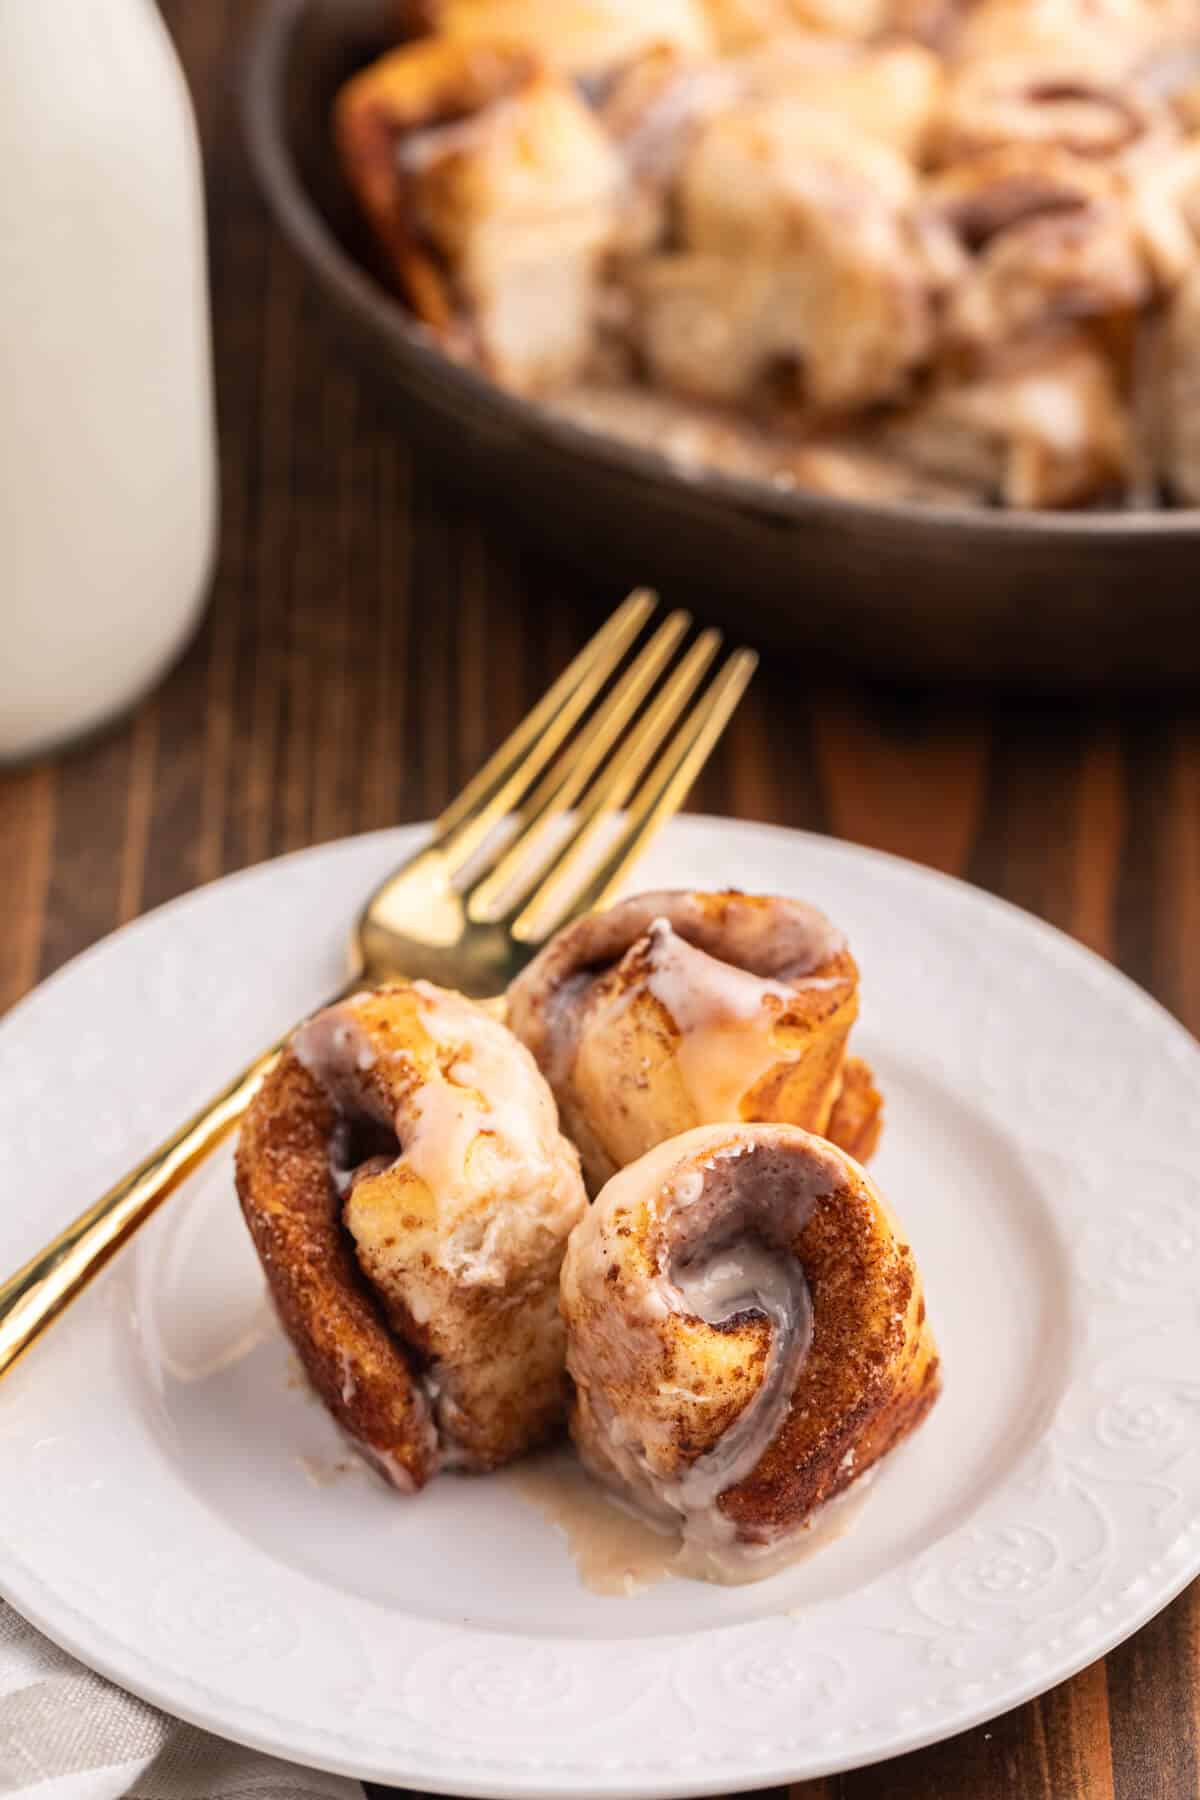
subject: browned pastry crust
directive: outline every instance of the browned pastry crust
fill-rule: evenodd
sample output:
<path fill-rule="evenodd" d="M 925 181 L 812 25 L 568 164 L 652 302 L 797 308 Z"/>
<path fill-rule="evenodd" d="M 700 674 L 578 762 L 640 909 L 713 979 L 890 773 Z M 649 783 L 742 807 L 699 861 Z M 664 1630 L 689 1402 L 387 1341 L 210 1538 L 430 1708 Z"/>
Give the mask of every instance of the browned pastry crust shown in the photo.
<path fill-rule="evenodd" d="M 917 1426 L 940 1392 L 939 1364 L 913 1254 L 876 1188 L 855 1161 L 831 1145 L 791 1126 L 705 1127 L 663 1144 L 609 1182 L 571 1240 L 563 1270 L 562 1303 L 568 1329 L 568 1364 L 577 1389 L 571 1430 L 588 1468 L 649 1516 L 681 1526 L 685 1540 L 719 1558 L 751 1546 L 777 1546 Z"/>
<path fill-rule="evenodd" d="M 863 1164 L 875 1153 L 882 1132 L 884 1111 L 883 1097 L 876 1086 L 870 1066 L 859 1057 L 848 1056 L 843 1066 L 841 1087 L 834 1103 L 824 1135 Z"/>
<path fill-rule="evenodd" d="M 823 1133 L 842 1087 L 846 1041 L 858 1011 L 858 971 L 844 940 L 815 908 L 774 896 L 678 891 L 638 896 L 571 924 L 558 933 L 509 990 L 509 1025 L 532 1051 L 556 1094 L 565 1131 L 579 1147 L 591 1191 L 655 1144 L 699 1124 L 727 1119 L 784 1121 Z M 874 1141 L 865 1124 L 866 1086 L 852 1115 L 868 1150 Z"/>
<path fill-rule="evenodd" d="M 237 1179 L 240 1201 L 282 1321 L 320 1396 L 356 1444 L 397 1487 L 418 1489 L 442 1466 L 491 1469 L 540 1442 L 562 1423 L 566 1400 L 562 1326 L 557 1311 L 558 1276 L 567 1236 L 586 1205 L 576 1154 L 559 1133 L 551 1095 L 527 1052 L 500 1023 L 460 996 L 420 983 L 357 996 L 304 1025 L 248 1112 L 238 1149 Z"/>
<path fill-rule="evenodd" d="M 243 1125 L 237 1156 L 237 1190 L 279 1317 L 317 1393 L 345 1431 L 397 1486 L 419 1488 L 436 1472 L 439 1449 L 427 1399 L 417 1382 L 415 1361 L 389 1331 L 377 1301 L 370 1295 L 341 1222 L 340 1199 L 329 1174 L 329 1148 L 337 1120 L 335 1108 L 289 1050 L 264 1084 Z"/>
<path fill-rule="evenodd" d="M 941 1392 L 940 1360 L 928 1321 L 919 1274 L 910 1248 L 871 1182 L 847 1173 L 846 1184 L 819 1201 L 796 1247 L 814 1299 L 814 1338 L 784 1426 L 750 1476 L 723 1500 L 723 1508 L 747 1537 L 770 1536 L 845 1489 L 920 1424 Z"/>

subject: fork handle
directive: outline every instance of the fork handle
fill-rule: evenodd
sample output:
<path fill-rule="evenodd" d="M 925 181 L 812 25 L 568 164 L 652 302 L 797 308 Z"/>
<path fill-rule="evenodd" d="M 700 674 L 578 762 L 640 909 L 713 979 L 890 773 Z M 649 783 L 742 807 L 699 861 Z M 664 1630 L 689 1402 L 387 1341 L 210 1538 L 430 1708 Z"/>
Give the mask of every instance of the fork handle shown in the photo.
<path fill-rule="evenodd" d="M 209 1103 L 153 1151 L 0 1286 L 0 1377 L 6 1372 L 43 1331 L 175 1189 L 235 1127 L 281 1053 L 282 1039 L 237 1076 Z"/>

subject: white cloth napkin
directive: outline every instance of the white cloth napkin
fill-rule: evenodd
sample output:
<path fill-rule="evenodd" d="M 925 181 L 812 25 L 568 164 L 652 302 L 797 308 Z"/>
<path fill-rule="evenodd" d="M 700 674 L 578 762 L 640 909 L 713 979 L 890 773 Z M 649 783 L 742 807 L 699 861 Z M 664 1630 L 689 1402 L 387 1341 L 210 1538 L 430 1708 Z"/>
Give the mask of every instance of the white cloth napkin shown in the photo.
<path fill-rule="evenodd" d="M 363 1791 L 357 1782 L 305 1770 L 227 1742 L 171 1718 L 86 1669 L 49 1642 L 0 1599 L 0 1796 L 29 1795 L 32 1800 L 363 1800 Z"/>

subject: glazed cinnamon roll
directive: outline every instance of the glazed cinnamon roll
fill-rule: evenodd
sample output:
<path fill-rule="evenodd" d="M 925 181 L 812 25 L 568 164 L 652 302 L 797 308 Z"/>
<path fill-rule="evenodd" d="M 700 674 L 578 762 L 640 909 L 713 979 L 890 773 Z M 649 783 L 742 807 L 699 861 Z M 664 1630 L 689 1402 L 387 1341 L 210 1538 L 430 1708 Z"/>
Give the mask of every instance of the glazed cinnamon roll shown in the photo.
<path fill-rule="evenodd" d="M 531 390 L 575 376 L 591 347 L 594 278 L 599 260 L 614 236 L 622 173 L 616 153 L 569 79 L 518 43 L 431 38 L 394 50 L 351 80 L 336 99 L 335 131 L 342 164 L 390 270 L 417 313 L 452 352 L 477 358 L 497 379 Z"/>
<path fill-rule="evenodd" d="M 400 1490 L 417 1490 L 441 1468 L 492 1469 L 548 1437 L 565 1412 L 564 1342 L 557 1303 L 559 1271 L 568 1234 L 587 1206 L 576 1154 L 559 1132 L 552 1095 L 529 1054 L 496 1019 L 459 995 L 421 982 L 357 995 L 301 1026 L 248 1112 L 236 1157 L 238 1194 L 280 1317 L 320 1397 L 363 1454 Z"/>
<path fill-rule="evenodd" d="M 894 399 L 933 349 L 935 280 L 921 226 L 917 181 L 910 162 L 887 144 L 854 130 L 845 121 L 784 95 L 733 104 L 699 125 L 682 156 L 674 197 L 675 240 L 666 250 L 632 263 L 626 272 L 632 312 L 631 338 L 652 379 L 672 391 L 711 402 L 747 404 L 768 396 L 822 415 Z"/>
<path fill-rule="evenodd" d="M 576 1389 L 570 1429 L 588 1470 L 640 1513 L 682 1536 L 687 1571 L 714 1579 L 745 1580 L 773 1571 L 820 1506 L 862 1476 L 922 1420 L 939 1393 L 939 1364 L 913 1256 L 879 1193 L 859 1165 L 828 1142 L 788 1125 L 704 1126 L 661 1145 L 611 1179 L 570 1240 L 561 1283 L 568 1365 Z"/>
<path fill-rule="evenodd" d="M 579 1148 L 591 1192 L 660 1141 L 704 1123 L 749 1120 L 786 1121 L 820 1132 L 827 1128 L 845 1081 L 847 1037 L 858 1011 L 858 971 L 843 938 L 820 912 L 797 901 L 736 893 L 661 892 L 640 896 L 574 922 L 556 935 L 509 990 L 509 1024 L 533 1053 L 556 1094 L 564 1129 Z M 868 1078 L 857 1078 L 856 1143 L 868 1150 L 877 1134 L 881 1103 Z"/>

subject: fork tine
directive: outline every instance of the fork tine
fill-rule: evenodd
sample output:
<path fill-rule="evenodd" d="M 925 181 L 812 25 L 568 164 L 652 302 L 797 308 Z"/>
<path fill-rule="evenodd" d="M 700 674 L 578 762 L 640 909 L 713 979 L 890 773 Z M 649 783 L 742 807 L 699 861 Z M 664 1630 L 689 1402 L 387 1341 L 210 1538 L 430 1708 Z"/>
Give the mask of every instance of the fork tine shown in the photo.
<path fill-rule="evenodd" d="M 461 866 L 494 823 L 536 779 L 614 669 L 656 606 L 658 597 L 647 590 L 635 590 L 581 651 L 555 683 L 437 820 L 428 850 L 445 855 L 452 869 Z"/>
<path fill-rule="evenodd" d="M 720 738 L 752 677 L 758 662 L 757 653 L 742 648 L 731 655 L 654 764 L 629 809 L 625 825 L 608 855 L 539 938 L 578 915 L 600 908 L 613 897 L 623 877 L 664 823 L 678 810 Z M 512 935 L 525 941 L 536 941 L 529 928 L 555 894 L 561 892 L 577 857 L 572 843 L 566 858 L 554 865 L 511 924 Z"/>
<path fill-rule="evenodd" d="M 743 649 L 732 654 L 678 736 L 677 746 L 664 753 L 631 811 L 627 824 L 607 858 L 572 904 L 571 914 L 601 908 L 614 897 L 628 869 L 637 861 L 660 828 L 681 807 L 735 711 L 757 667 L 758 653 Z"/>
<path fill-rule="evenodd" d="M 584 730 L 568 744 L 517 813 L 517 830 L 490 868 L 462 893 L 469 917 L 477 922 L 488 918 L 492 907 L 513 881 L 551 819 L 573 806 L 656 682 L 690 624 L 690 615 L 680 609 L 668 615 L 613 691 L 593 715 Z"/>
<path fill-rule="evenodd" d="M 535 865 L 517 891 L 529 898 L 512 907 L 505 921 L 513 935 L 519 938 L 553 893 L 565 888 L 573 871 L 583 862 L 605 820 L 624 806 L 657 752 L 682 717 L 720 647 L 721 633 L 710 628 L 699 636 L 583 801 L 572 830 L 539 867 Z"/>

